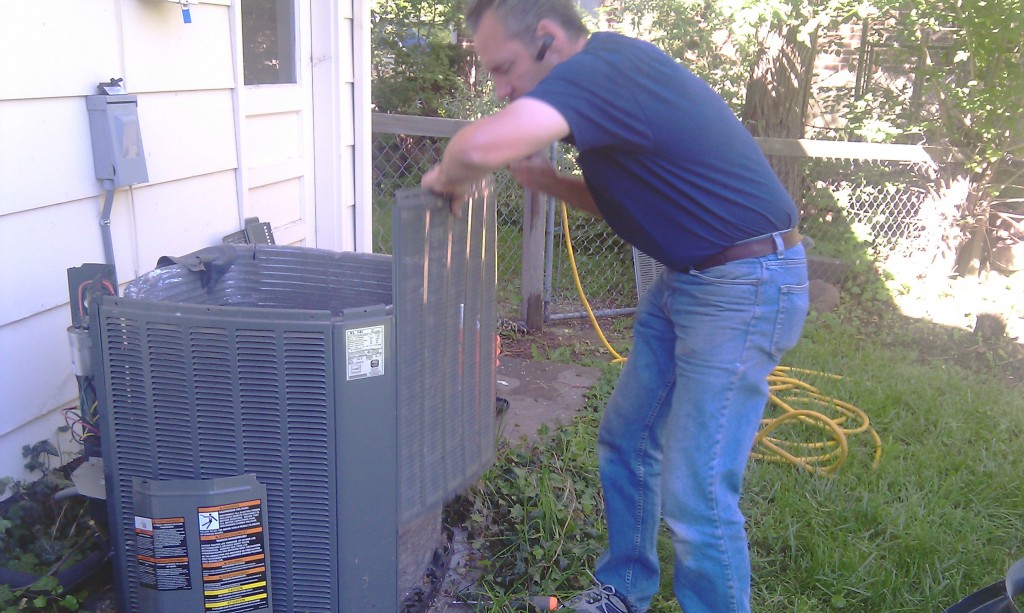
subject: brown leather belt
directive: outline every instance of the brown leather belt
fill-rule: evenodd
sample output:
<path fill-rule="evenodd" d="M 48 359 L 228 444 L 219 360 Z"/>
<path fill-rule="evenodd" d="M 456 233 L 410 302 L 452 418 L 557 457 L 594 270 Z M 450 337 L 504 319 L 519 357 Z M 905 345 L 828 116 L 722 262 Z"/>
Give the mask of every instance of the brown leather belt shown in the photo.
<path fill-rule="evenodd" d="M 699 271 L 738 260 L 765 256 L 776 252 L 776 246 L 773 235 L 736 244 L 695 264 L 691 269 Z M 782 233 L 781 237 L 785 248 L 788 249 L 801 242 L 802 238 L 798 231 L 794 228 Z"/>

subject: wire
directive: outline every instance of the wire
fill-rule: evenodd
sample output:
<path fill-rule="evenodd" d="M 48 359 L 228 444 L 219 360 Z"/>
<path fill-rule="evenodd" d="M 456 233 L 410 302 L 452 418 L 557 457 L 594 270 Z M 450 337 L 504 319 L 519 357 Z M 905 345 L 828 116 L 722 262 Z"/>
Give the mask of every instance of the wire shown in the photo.
<path fill-rule="evenodd" d="M 872 463 L 872 468 L 879 468 L 882 454 L 882 441 L 865 412 L 853 405 L 825 395 L 809 384 L 796 378 L 797 374 L 817 376 L 839 380 L 840 375 L 792 367 L 777 366 L 768 377 L 769 389 L 769 404 L 782 413 L 777 417 L 762 418 L 761 427 L 756 437 L 751 457 L 769 461 L 786 462 L 815 474 L 832 476 L 846 462 L 849 452 L 848 436 L 864 433 L 870 434 L 875 446 Z M 563 233 L 575 284 L 590 321 L 602 342 L 613 357 L 612 363 L 623 363 L 628 359 L 616 352 L 603 333 L 582 287 L 576 263 L 570 234 L 566 203 L 561 201 Z M 792 421 L 805 426 L 804 440 L 792 441 L 770 435 Z M 814 440 L 806 440 L 808 432 L 823 435 Z M 843 427 L 848 421 L 857 424 L 853 427 Z M 836 417 L 830 417 L 822 411 L 828 411 Z"/>
<path fill-rule="evenodd" d="M 62 410 L 65 423 L 69 430 L 72 440 L 77 443 L 82 444 L 83 442 L 82 438 L 78 435 L 74 427 L 76 423 L 82 421 L 73 407 L 69 407 Z M 73 415 L 76 419 L 72 420 Z"/>
<path fill-rule="evenodd" d="M 77 290 L 78 298 L 77 303 L 79 311 L 79 315 L 84 319 L 88 313 L 88 308 L 86 307 L 85 292 L 97 280 L 93 280 L 85 281 L 80 284 Z M 99 279 L 102 286 L 109 295 L 115 295 L 116 292 L 111 282 L 105 279 Z"/>
<path fill-rule="evenodd" d="M 79 407 L 88 407 L 87 411 L 82 414 L 82 418 L 89 424 L 93 426 L 97 424 L 99 417 L 97 409 L 98 403 L 94 380 L 92 376 L 77 376 L 79 391 Z"/>
<path fill-rule="evenodd" d="M 80 444 L 84 444 L 85 439 L 91 436 L 99 436 L 99 432 L 97 428 L 81 417 L 81 416 L 73 406 L 62 409 L 62 411 L 66 424 L 69 429 L 72 440 Z"/>

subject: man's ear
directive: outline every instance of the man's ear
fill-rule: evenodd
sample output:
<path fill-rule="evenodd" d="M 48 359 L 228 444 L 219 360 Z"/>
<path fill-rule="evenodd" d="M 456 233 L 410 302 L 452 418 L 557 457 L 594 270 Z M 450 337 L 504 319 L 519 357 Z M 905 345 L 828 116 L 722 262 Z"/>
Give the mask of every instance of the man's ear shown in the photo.
<path fill-rule="evenodd" d="M 554 36 L 550 34 L 547 34 L 542 37 L 540 48 L 539 46 L 535 59 L 539 62 L 543 60 L 554 41 Z"/>
<path fill-rule="evenodd" d="M 540 41 L 535 57 L 536 61 L 543 61 L 553 46 L 556 47 L 560 46 L 564 37 L 564 32 L 560 27 L 558 23 L 548 18 L 545 18 L 540 20 L 535 31 L 535 39 Z"/>

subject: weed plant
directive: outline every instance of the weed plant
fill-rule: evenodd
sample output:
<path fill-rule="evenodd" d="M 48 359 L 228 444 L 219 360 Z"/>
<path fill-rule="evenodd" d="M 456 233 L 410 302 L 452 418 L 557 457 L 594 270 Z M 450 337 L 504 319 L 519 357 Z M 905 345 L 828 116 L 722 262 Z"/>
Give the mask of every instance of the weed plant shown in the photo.
<path fill-rule="evenodd" d="M 4 478 L 0 484 L 12 490 L 12 495 L 0 504 L 0 568 L 12 572 L 11 577 L 35 578 L 22 585 L 0 584 L 0 611 L 76 611 L 85 597 L 85 593 L 70 594 L 60 584 L 56 575 L 94 551 L 97 544 L 97 531 L 89 513 L 87 498 L 74 496 L 61 500 L 55 498 L 56 493 L 72 486 L 69 477 L 72 465 L 52 470 L 42 459 L 49 455 L 59 457 L 57 449 L 46 440 L 32 446 L 24 445 L 23 454 L 28 460 L 27 469 L 42 471 L 43 477 L 27 484 Z"/>
<path fill-rule="evenodd" d="M 944 331 L 911 323 L 895 314 L 861 311 L 854 317 L 843 313 L 812 318 L 798 347 L 785 357 L 788 365 L 841 375 L 841 379 L 811 377 L 808 381 L 824 393 L 864 409 L 884 442 L 880 467 L 872 468 L 873 441 L 851 437 L 849 460 L 834 477 L 816 476 L 786 464 L 751 461 L 742 506 L 747 519 L 754 575 L 753 610 L 758 611 L 890 613 L 900 611 L 941 611 L 973 592 L 1002 578 L 1011 562 L 1024 556 L 1024 454 L 1019 450 L 1024 430 L 1024 398 L 982 362 L 976 368 L 935 352 L 935 345 L 955 341 Z M 595 455 L 596 431 L 602 409 L 618 375 L 618 367 L 610 364 L 587 396 L 587 406 L 572 424 L 501 447 L 497 463 L 470 495 L 459 501 L 474 543 L 486 554 L 481 586 L 492 611 L 509 611 L 509 603 L 538 594 L 569 594 L 592 583 L 588 574 L 605 542 L 604 526 Z M 662 588 L 651 609 L 653 613 L 679 612 L 671 591 L 671 541 L 666 533 L 661 540 Z"/>
<path fill-rule="evenodd" d="M 587 573 L 603 546 L 604 521 L 597 466 L 595 442 L 600 409 L 618 375 L 619 366 L 607 365 L 589 395 L 587 406 L 570 424 L 553 429 L 542 427 L 536 438 L 500 442 L 497 461 L 471 493 L 459 500 L 456 506 L 456 517 L 463 520 L 475 549 L 486 553 L 482 560 L 481 597 L 473 598 L 493 603 L 490 611 L 505 611 L 526 596 L 565 593 L 587 587 L 590 580 Z"/>

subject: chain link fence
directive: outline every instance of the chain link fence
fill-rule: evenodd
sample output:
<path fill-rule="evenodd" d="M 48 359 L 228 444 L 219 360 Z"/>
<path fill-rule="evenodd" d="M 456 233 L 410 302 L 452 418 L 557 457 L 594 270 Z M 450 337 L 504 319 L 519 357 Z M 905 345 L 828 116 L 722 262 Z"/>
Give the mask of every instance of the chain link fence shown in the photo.
<path fill-rule="evenodd" d="M 921 257 L 934 259 L 935 251 L 943 248 L 950 233 L 956 231 L 962 197 L 937 188 L 940 167 L 918 147 L 856 143 L 819 142 L 818 151 L 810 151 L 807 142 L 771 142 L 765 153 L 799 158 L 804 178 L 801 231 L 814 242 L 810 250 L 812 276 L 836 284 L 841 283 L 851 263 L 865 255 L 880 265 L 893 258 Z M 604 224 L 570 208 L 566 212 L 573 256 L 566 249 L 562 205 L 548 199 L 544 300 L 546 321 L 587 316 L 579 293 L 573 268 L 592 311 L 599 315 L 629 313 L 636 305 L 638 292 L 633 250 Z M 410 135 L 411 129 L 380 126 L 375 122 L 373 145 L 373 235 L 375 252 L 391 253 L 390 208 L 397 189 L 418 186 L 422 173 L 437 162 L 455 125 L 448 131 L 416 130 L 436 135 Z M 509 321 L 521 321 L 522 228 L 525 194 L 508 172 L 496 173 L 498 242 L 497 266 L 499 315 Z M 564 151 L 553 152 L 563 171 L 573 171 L 573 158 Z M 416 118 L 416 124 L 429 125 L 430 118 Z M 403 129 L 405 134 L 391 133 Z"/>
<path fill-rule="evenodd" d="M 423 173 L 439 161 L 447 141 L 446 137 L 393 134 L 376 132 L 373 136 L 373 249 L 375 253 L 391 253 L 391 218 L 394 195 L 400 189 L 418 187 Z M 519 319 L 521 257 L 522 253 L 521 227 L 524 205 L 524 192 L 507 171 L 496 172 L 495 182 L 497 209 L 497 291 L 499 316 L 514 321 Z"/>
<path fill-rule="evenodd" d="M 922 162 L 851 159 L 809 159 L 804 164 L 805 175 L 808 179 L 802 205 L 802 226 L 804 233 L 816 241 L 818 254 L 842 258 L 851 255 L 850 250 L 867 249 L 877 261 L 883 262 L 906 249 L 924 232 L 929 222 L 926 208 L 936 195 L 936 167 Z"/>
<path fill-rule="evenodd" d="M 566 211 L 578 277 L 592 308 L 601 313 L 611 313 L 635 307 L 637 296 L 633 270 L 632 249 L 603 223 L 567 207 Z M 375 129 L 373 139 L 373 250 L 378 253 L 391 253 L 391 208 L 395 194 L 399 189 L 417 187 L 424 172 L 438 162 L 447 141 L 447 137 L 386 133 Z M 499 316 L 511 321 L 521 320 L 522 225 L 525 193 L 506 170 L 496 173 L 498 244 L 497 268 Z M 545 319 L 568 315 L 585 316 L 566 247 L 561 206 L 546 198 L 547 218 L 547 238 L 545 250 Z M 572 170 L 572 161 L 566 156 L 560 155 L 562 170 Z"/>

